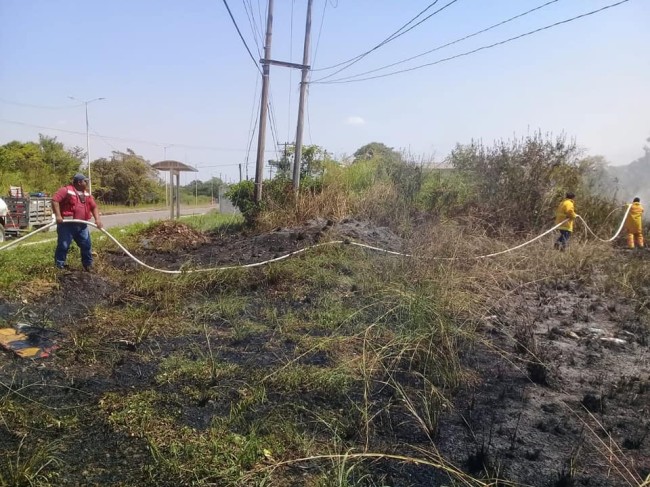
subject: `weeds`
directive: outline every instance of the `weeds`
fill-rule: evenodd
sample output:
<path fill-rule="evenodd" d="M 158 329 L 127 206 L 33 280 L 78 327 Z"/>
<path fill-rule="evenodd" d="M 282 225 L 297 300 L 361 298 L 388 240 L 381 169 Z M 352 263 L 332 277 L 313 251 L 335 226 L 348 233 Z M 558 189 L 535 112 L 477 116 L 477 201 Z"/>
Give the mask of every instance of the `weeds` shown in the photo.
<path fill-rule="evenodd" d="M 348 167 L 328 167 L 321 182 L 295 197 L 279 188 L 256 216 L 258 230 L 296 224 L 317 216 L 339 221 L 351 214 L 361 215 L 410 238 L 404 243 L 415 259 L 388 257 L 350 248 L 323 248 L 264 267 L 168 277 L 143 270 L 122 271 L 105 264 L 102 276 L 116 287 L 107 299 L 79 311 L 78 318 L 62 325 L 65 346 L 50 363 L 1 365 L 2 374 L 41 375 L 50 382 L 74 381 L 80 389 L 62 393 L 77 408 L 80 390 L 84 394 L 83 413 L 73 417 L 41 414 L 30 396 L 14 394 L 1 398 L 0 424 L 13 439 L 0 442 L 3 449 L 22 437 L 20 457 L 1 454 L 12 461 L 2 471 L 2 482 L 20 485 L 16 479 L 72 485 L 86 467 L 75 463 L 82 443 L 103 452 L 106 437 L 125 452 L 147 453 L 129 460 L 132 470 L 115 469 L 114 483 L 154 485 L 272 485 L 371 486 L 403 482 L 473 486 L 508 485 L 506 459 L 522 462 L 522 470 L 540 471 L 536 480 L 568 485 L 580 480 L 582 458 L 599 452 L 612 483 L 642 483 L 629 458 L 640 458 L 647 451 L 647 431 L 628 438 L 624 455 L 604 418 L 616 398 L 593 402 L 580 393 L 572 404 L 555 378 L 557 357 L 538 328 L 545 318 L 523 310 L 574 297 L 580 287 L 628 297 L 636 313 L 635 334 L 647 326 L 648 270 L 644 260 L 626 264 L 607 246 L 583 241 L 577 234 L 568 253 L 553 252 L 550 238 L 492 260 L 472 257 L 500 251 L 533 236 L 550 221 L 547 212 L 560 189 L 553 178 L 579 176 L 583 169 L 571 144 L 551 147 L 548 140 L 534 138 L 514 145 L 500 144 L 499 151 L 464 147 L 453 154 L 463 171 L 430 171 L 417 165 L 363 159 Z M 540 390 L 561 404 L 556 419 L 583 426 L 587 433 L 575 451 L 552 452 L 557 438 L 547 435 L 548 447 L 542 452 L 518 445 L 540 440 L 531 429 L 526 397 Z M 0 254 L 6 272 L 0 279 L 2 295 L 43 303 L 44 297 L 28 289 L 59 281 L 50 270 L 51 250 Z M 65 448 L 25 452 L 29 444 L 49 444 L 50 432 L 55 430 Z M 451 440 L 465 395 L 472 396 L 461 435 Z M 582 324 L 595 310 L 577 305 L 564 319 Z M 570 458 L 563 471 L 542 469 L 545 459 Z M 145 226 L 120 233 L 129 243 L 140 245 Z M 609 202 L 592 198 L 584 208 L 597 218 Z M 91 484 L 107 483 L 98 472 L 104 461 L 93 458 Z M 518 398 L 507 397 L 509 384 L 487 379 L 515 377 Z M 69 471 L 48 479 L 61 455 Z M 195 228 L 208 229 L 214 224 L 211 216 L 194 221 Z M 493 187 L 470 174 L 483 166 Z M 212 230 L 216 233 L 238 230 L 240 221 Z M 97 251 L 106 252 L 108 243 L 98 242 Z M 641 397 L 647 392 L 639 384 L 634 393 Z M 477 422 L 490 432 L 477 433 Z M 41 443 L 25 441 L 26 433 Z M 134 346 L 118 348 L 122 340 Z"/>
<path fill-rule="evenodd" d="M 35 485 L 44 486 L 55 485 L 57 477 L 55 470 L 62 465 L 56 454 L 57 444 L 53 443 L 41 445 L 30 445 L 27 434 L 21 438 L 17 449 L 14 455 L 5 455 L 0 458 L 0 485 L 10 487 L 30 487 Z"/>

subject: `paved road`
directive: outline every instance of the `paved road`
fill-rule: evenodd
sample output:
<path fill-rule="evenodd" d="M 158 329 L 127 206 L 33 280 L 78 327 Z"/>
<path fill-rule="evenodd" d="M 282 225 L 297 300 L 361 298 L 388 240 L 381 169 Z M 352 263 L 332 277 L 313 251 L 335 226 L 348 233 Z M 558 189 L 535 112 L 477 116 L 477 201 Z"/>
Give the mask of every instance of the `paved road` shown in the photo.
<path fill-rule="evenodd" d="M 112 215 L 102 215 L 102 220 L 104 224 L 105 228 L 128 225 L 134 223 L 154 221 L 169 218 L 169 210 L 162 210 L 160 211 L 148 211 L 116 214 Z M 202 215 L 215 208 L 214 205 L 210 207 L 192 208 L 181 208 L 181 216 Z M 54 241 L 55 238 L 34 242 L 20 243 L 16 246 L 11 248 L 17 248 L 17 246 L 25 246 Z M 53 232 L 56 230 L 56 224 L 48 231 Z M 98 231 L 95 227 L 90 226 L 90 231 Z"/>
<path fill-rule="evenodd" d="M 168 219 L 170 214 L 169 210 L 162 210 L 160 211 L 147 211 L 130 213 L 126 213 L 110 215 L 104 215 L 101 217 L 105 227 L 109 228 L 117 226 L 125 226 L 133 223 L 146 222 L 157 220 Z M 188 208 L 181 208 L 181 216 L 201 215 L 206 213 L 216 207 Z"/>

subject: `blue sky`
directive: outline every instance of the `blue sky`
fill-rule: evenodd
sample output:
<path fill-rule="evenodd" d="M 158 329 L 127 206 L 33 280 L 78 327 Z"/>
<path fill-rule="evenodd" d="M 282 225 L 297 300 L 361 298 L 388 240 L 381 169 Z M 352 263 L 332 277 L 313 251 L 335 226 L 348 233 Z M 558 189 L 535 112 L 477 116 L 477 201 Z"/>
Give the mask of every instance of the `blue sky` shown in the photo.
<path fill-rule="evenodd" d="M 240 41 L 221 0 L 0 0 L 0 142 L 36 140 L 38 133 L 56 136 L 67 145 L 85 147 L 84 109 L 67 96 L 80 99 L 107 98 L 89 105 L 92 160 L 129 147 L 155 163 L 165 155 L 199 167 L 200 180 L 220 175 L 231 180 L 238 179 L 238 163 L 246 163 L 251 127 L 256 116 L 260 89 L 258 71 Z M 566 132 L 590 153 L 604 155 L 612 164 L 625 164 L 640 156 L 646 138 L 650 136 L 650 0 L 632 0 L 615 8 L 495 48 L 419 70 L 385 78 L 349 84 L 315 84 L 310 87 L 305 142 L 319 144 L 336 155 L 350 154 L 363 144 L 376 140 L 418 156 L 443 159 L 456 143 L 519 136 L 537 130 L 555 133 Z M 313 68 L 323 68 L 355 56 L 376 45 L 432 2 L 428 0 L 314 0 L 312 50 Z M 373 52 L 338 76 L 351 75 L 386 65 L 453 40 L 545 3 L 541 0 L 459 0 L 413 30 Z M 431 62 L 526 32 L 616 2 L 612 0 L 559 0 L 538 11 L 486 33 L 400 66 L 408 67 Z M 274 157 L 274 142 L 294 141 L 300 72 L 274 66 L 271 71 L 271 89 L 277 140 L 267 131 L 267 159 Z M 301 63 L 306 0 L 275 0 L 272 58 Z M 230 7 L 256 59 L 261 40 L 255 37 L 244 7 L 250 0 L 229 0 Z M 251 0 L 255 23 L 258 29 L 264 21 L 265 0 Z M 254 175 L 256 137 L 249 158 L 249 174 Z M 313 81 L 333 71 L 314 71 Z M 450 1 L 442 0 L 429 13 Z"/>

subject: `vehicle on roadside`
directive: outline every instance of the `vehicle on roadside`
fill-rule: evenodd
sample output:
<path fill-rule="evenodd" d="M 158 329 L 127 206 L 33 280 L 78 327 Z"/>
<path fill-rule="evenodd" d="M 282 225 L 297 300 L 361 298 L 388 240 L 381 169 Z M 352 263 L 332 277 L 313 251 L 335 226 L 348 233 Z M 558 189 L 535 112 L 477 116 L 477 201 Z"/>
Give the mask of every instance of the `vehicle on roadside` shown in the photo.
<path fill-rule="evenodd" d="M 5 202 L 1 197 L 0 200 L 0 242 L 3 242 L 5 239 L 5 230 L 4 232 L 5 219 L 8 212 L 8 208 Z"/>
<path fill-rule="evenodd" d="M 51 198 L 44 193 L 24 193 L 21 187 L 11 186 L 9 196 L 3 197 L 0 204 L 0 241 L 4 241 L 8 237 L 18 237 L 22 233 L 26 233 L 44 226 L 52 222 L 53 215 Z"/>

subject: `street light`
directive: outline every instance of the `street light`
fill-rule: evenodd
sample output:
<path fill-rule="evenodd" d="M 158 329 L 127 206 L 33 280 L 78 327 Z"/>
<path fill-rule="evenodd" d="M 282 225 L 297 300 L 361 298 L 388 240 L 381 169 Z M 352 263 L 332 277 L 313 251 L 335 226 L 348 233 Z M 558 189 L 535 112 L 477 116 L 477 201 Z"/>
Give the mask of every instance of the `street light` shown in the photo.
<path fill-rule="evenodd" d="M 89 141 L 89 133 L 88 110 L 88 104 L 96 101 L 105 100 L 104 96 L 88 100 L 81 100 L 72 96 L 67 97 L 72 100 L 79 101 L 85 105 L 85 121 L 86 125 L 87 159 L 87 176 L 89 180 L 88 185 L 88 189 L 89 193 L 91 192 L 92 184 L 90 170 L 90 164 Z"/>
<path fill-rule="evenodd" d="M 165 203 L 166 207 L 168 205 L 168 201 L 169 185 L 168 181 L 165 181 Z M 164 156 L 163 160 L 167 160 L 166 153 L 168 148 L 173 147 L 173 144 L 170 144 L 163 146 L 164 152 Z"/>

